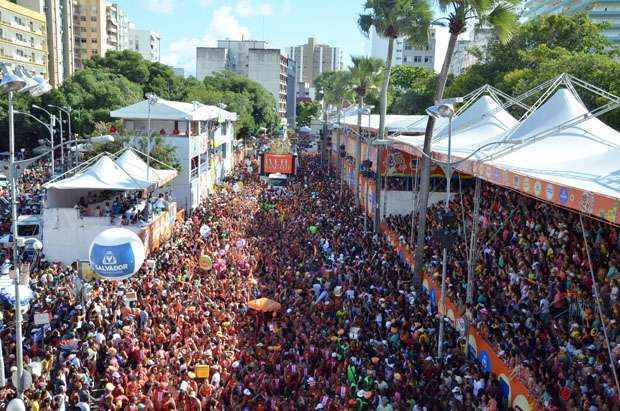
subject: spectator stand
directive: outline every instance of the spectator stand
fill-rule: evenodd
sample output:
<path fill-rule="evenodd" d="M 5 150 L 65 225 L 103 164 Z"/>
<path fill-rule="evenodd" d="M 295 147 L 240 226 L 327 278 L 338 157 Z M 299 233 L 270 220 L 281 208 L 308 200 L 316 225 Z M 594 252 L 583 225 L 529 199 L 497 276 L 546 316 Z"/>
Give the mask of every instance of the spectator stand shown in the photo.
<path fill-rule="evenodd" d="M 529 196 L 615 224 L 620 220 L 617 204 L 620 191 L 620 186 L 614 177 L 620 168 L 619 133 L 601 122 L 597 117 L 618 107 L 620 99 L 569 75 L 561 75 L 516 98 L 503 95 L 503 104 L 498 97 L 499 92 L 488 85 L 472 94 L 453 122 L 452 137 L 452 157 L 463 160 L 471 155 L 471 160 L 460 163 L 458 170 Z M 500 358 L 476 330 L 470 327 L 469 349 L 483 366 L 487 366 L 504 381 L 506 395 L 512 400 L 513 406 L 519 403 L 535 405 L 538 401 L 521 382 L 518 367 L 512 368 Z M 421 137 L 396 135 L 390 137 L 398 142 L 392 148 L 414 155 L 419 155 L 423 141 Z M 601 107 L 591 110 L 584 105 L 575 90 L 576 85 L 609 102 Z M 444 161 L 447 157 L 447 130 L 443 129 L 437 133 L 433 143 L 433 156 Z M 386 234 L 403 259 L 413 264 L 411 250 L 397 234 L 386 229 Z M 460 310 L 449 299 L 445 307 L 438 307 L 456 327 L 465 328 Z M 435 301 L 440 301 L 439 289 L 435 281 L 427 275 L 423 278 L 424 288 Z M 515 105 L 526 112 L 517 121 L 505 108 Z M 531 107 L 524 103 L 539 93 L 540 96 Z M 370 199 L 368 207 L 372 213 L 374 201 Z M 413 178 L 417 178 L 417 166 L 412 173 Z M 345 179 L 352 188 L 352 178 Z"/>
<path fill-rule="evenodd" d="M 162 231 L 160 225 L 166 226 L 173 223 L 176 218 L 176 205 L 169 197 L 166 191 L 177 174 L 176 170 L 156 169 L 148 166 L 134 149 L 124 149 L 114 155 L 102 154 L 94 158 L 77 170 L 72 170 L 69 176 L 62 176 L 46 184 L 48 192 L 48 203 L 43 212 L 43 240 L 45 256 L 52 261 L 58 261 L 69 264 L 77 260 L 87 260 L 91 241 L 99 232 L 112 226 L 123 225 L 140 235 L 145 230 L 153 223 L 158 223 L 157 233 Z"/>

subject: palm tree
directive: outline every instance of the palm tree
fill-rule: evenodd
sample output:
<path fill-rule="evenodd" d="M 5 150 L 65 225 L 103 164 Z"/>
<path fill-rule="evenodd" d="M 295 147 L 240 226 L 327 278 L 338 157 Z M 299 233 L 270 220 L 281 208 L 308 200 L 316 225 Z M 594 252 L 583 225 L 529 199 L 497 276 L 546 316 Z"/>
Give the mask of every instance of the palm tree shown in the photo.
<path fill-rule="evenodd" d="M 448 46 L 442 68 L 437 80 L 434 101 L 440 101 L 443 97 L 449 69 L 459 35 L 466 31 L 468 21 L 475 20 L 479 26 L 486 26 L 491 27 L 501 42 L 507 42 L 517 25 L 517 17 L 514 11 L 515 6 L 519 4 L 521 0 L 437 0 L 442 11 L 446 13 L 450 35 Z M 431 142 L 435 119 L 429 115 L 425 133 L 424 146 L 423 169 L 421 175 L 418 209 L 419 220 L 415 256 L 414 281 L 419 281 L 421 268 L 423 264 L 426 229 L 427 208 L 430 184 L 430 164 Z"/>
<path fill-rule="evenodd" d="M 362 148 L 361 133 L 362 112 L 364 109 L 364 100 L 368 93 L 374 90 L 378 90 L 382 79 L 382 73 L 384 66 L 384 62 L 380 59 L 368 57 L 360 57 L 352 56 L 352 61 L 353 65 L 349 69 L 351 73 L 353 88 L 357 96 L 358 102 L 358 114 L 357 125 L 358 135 L 355 156 L 355 177 L 356 175 L 355 183 L 356 205 L 360 206 L 359 191 L 359 179 L 358 175 L 361 162 L 361 146 Z"/>
<path fill-rule="evenodd" d="M 428 29 L 432 15 L 428 0 L 367 0 L 364 6 L 364 13 L 359 16 L 358 26 L 368 36 L 372 27 L 378 35 L 388 39 L 388 50 L 380 101 L 380 118 L 378 139 L 383 139 L 385 134 L 385 125 L 387 106 L 387 94 L 390 78 L 395 40 L 399 37 L 404 37 L 410 42 L 416 44 L 422 44 L 426 42 Z M 380 150 L 377 150 L 376 161 L 377 171 L 375 185 L 375 229 L 379 230 L 380 218 L 380 177 Z"/>
<path fill-rule="evenodd" d="M 328 105 L 336 109 L 338 118 L 337 147 L 341 145 L 341 133 L 340 126 L 341 114 L 345 101 L 353 99 L 353 92 L 351 80 L 351 73 L 344 71 L 334 71 L 321 74 L 315 81 L 315 86 L 321 89 L 324 101 Z M 327 122 L 327 109 L 325 106 L 324 111 L 324 122 Z M 341 160 L 338 156 L 338 168 L 340 174 L 341 168 Z M 323 145 L 325 150 L 326 144 Z"/>

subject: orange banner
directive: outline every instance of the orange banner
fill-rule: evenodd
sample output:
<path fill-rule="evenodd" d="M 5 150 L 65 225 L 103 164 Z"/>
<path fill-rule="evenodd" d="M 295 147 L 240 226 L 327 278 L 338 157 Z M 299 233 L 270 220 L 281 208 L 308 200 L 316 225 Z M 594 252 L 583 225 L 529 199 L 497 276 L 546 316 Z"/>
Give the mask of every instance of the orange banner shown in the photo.
<path fill-rule="evenodd" d="M 293 155 L 289 154 L 277 154 L 265 153 L 263 159 L 263 173 L 266 174 L 278 173 L 285 174 L 290 174 L 294 173 L 294 159 Z"/>

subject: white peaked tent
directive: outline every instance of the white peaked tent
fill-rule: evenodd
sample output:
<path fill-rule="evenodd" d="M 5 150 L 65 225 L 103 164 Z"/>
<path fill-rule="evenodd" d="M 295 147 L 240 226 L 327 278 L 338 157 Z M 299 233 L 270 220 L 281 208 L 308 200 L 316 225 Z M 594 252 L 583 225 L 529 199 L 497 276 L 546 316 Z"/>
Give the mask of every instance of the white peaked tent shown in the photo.
<path fill-rule="evenodd" d="M 583 159 L 593 156 L 603 154 L 620 144 L 620 133 L 605 124 L 596 117 L 591 117 L 581 122 L 590 111 L 567 89 L 561 88 L 555 94 L 535 111 L 512 132 L 506 135 L 505 139 L 520 144 L 513 149 L 500 152 L 495 155 L 496 159 L 492 163 L 515 167 L 524 166 L 532 169 L 545 168 L 554 163 Z"/>
<path fill-rule="evenodd" d="M 498 140 L 501 136 L 513 129 L 520 123 L 511 115 L 494 99 L 487 95 L 483 95 L 452 121 L 452 131 L 451 144 L 452 154 L 458 157 L 466 157 L 483 145 L 489 142 Z M 444 129 L 440 132 L 438 140 L 433 144 L 433 151 L 446 154 L 448 150 L 448 130 Z"/>
<path fill-rule="evenodd" d="M 559 89 L 550 99 L 537 110 L 508 138 L 522 143 L 510 150 L 497 154 L 488 164 L 524 175 L 605 195 L 620 198 L 620 133 L 593 116 L 578 123 L 574 120 L 585 116 L 589 111 L 568 89 Z M 566 127 L 558 127 L 564 123 Z"/>
<path fill-rule="evenodd" d="M 74 207 L 80 197 L 85 195 L 91 191 L 101 191 L 105 190 L 122 191 L 142 190 L 150 188 L 154 185 L 144 179 L 136 178 L 114 162 L 110 157 L 103 155 L 89 167 L 75 175 L 64 179 L 46 184 L 48 203 L 48 208 L 65 207 Z"/>
<path fill-rule="evenodd" d="M 157 184 L 157 186 L 161 187 L 169 182 L 176 177 L 178 173 L 174 170 L 156 169 L 147 165 L 147 164 L 136 152 L 131 149 L 126 149 L 114 162 L 125 171 L 133 178 L 139 181 L 149 181 L 153 184 Z"/>

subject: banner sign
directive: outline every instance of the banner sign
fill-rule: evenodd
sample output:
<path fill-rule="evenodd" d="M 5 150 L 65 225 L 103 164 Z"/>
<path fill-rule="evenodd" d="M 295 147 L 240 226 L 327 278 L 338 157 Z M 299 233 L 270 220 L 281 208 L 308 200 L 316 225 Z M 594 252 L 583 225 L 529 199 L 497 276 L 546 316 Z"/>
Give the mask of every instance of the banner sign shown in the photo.
<path fill-rule="evenodd" d="M 293 174 L 295 171 L 295 157 L 291 154 L 278 154 L 264 153 L 262 160 L 263 170 L 263 174 L 271 174 L 275 173 L 288 174 Z"/>

